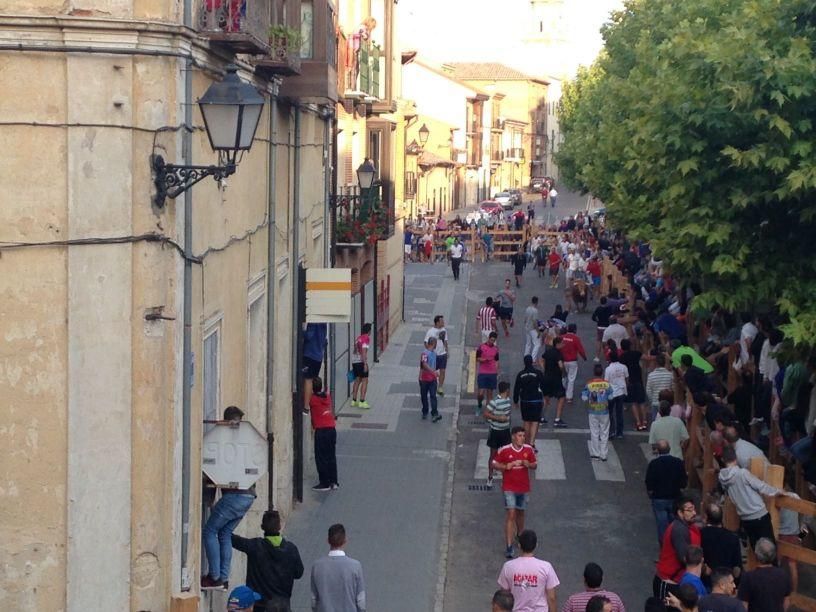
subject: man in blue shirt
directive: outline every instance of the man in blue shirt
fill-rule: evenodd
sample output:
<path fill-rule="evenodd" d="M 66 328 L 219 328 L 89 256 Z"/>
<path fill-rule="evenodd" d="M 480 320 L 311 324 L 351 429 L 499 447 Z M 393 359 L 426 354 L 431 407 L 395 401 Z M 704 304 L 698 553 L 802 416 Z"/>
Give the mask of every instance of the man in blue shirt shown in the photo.
<path fill-rule="evenodd" d="M 689 546 L 685 554 L 686 570 L 679 582 L 680 585 L 687 584 L 692 585 L 700 596 L 707 595 L 707 590 L 702 581 L 701 576 L 703 565 L 704 557 L 702 548 L 697 546 Z"/>
<path fill-rule="evenodd" d="M 320 374 L 327 344 L 327 324 L 323 323 L 308 323 L 303 334 L 303 364 L 302 373 L 304 380 L 303 390 L 304 392 L 304 409 L 308 407 L 312 394 L 312 380 Z"/>

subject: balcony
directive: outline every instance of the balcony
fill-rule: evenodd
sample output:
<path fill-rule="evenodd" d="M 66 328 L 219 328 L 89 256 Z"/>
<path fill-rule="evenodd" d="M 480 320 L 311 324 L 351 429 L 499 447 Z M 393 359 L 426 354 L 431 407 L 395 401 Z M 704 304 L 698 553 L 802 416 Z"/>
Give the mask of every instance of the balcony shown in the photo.
<path fill-rule="evenodd" d="M 303 4 L 311 9 L 311 19 L 302 19 L 299 52 L 299 70 L 283 80 L 280 91 L 282 97 L 309 103 L 336 103 L 338 99 L 338 43 L 335 26 L 335 13 L 331 0 L 320 0 Z"/>
<path fill-rule="evenodd" d="M 498 163 L 504 160 L 504 151 L 497 149 L 493 149 L 491 152 L 491 162 Z"/>
<path fill-rule="evenodd" d="M 393 194 L 390 183 L 384 183 L 373 187 L 368 193 L 361 194 L 356 187 L 346 189 L 343 193 L 334 196 L 332 209 L 334 221 L 334 243 L 339 246 L 355 246 L 374 245 L 379 240 L 385 240 L 394 235 L 395 216 Z"/>
<path fill-rule="evenodd" d="M 523 148 L 510 148 L 505 150 L 504 155 L 504 159 L 508 161 L 523 161 L 525 158 L 525 152 Z"/>
<path fill-rule="evenodd" d="M 346 86 L 344 93 L 344 98 L 358 100 L 367 103 L 373 103 L 385 96 L 381 89 L 381 58 L 384 60 L 380 46 L 373 42 L 367 41 L 361 43 L 359 49 L 355 51 L 349 48 L 345 50 L 347 68 L 343 79 Z M 350 56 L 352 61 L 347 61 Z"/>
<path fill-rule="evenodd" d="M 227 47 L 234 53 L 265 54 L 269 51 L 268 36 L 268 29 L 270 22 L 270 5 L 268 0 L 201 0 L 198 9 L 198 32 L 213 43 Z"/>
<path fill-rule="evenodd" d="M 285 76 L 297 75 L 301 73 L 301 61 L 300 52 L 301 40 L 299 31 L 282 26 L 272 26 L 269 37 L 270 50 L 268 54 L 254 62 L 256 71 L 268 75 L 275 74 Z"/>

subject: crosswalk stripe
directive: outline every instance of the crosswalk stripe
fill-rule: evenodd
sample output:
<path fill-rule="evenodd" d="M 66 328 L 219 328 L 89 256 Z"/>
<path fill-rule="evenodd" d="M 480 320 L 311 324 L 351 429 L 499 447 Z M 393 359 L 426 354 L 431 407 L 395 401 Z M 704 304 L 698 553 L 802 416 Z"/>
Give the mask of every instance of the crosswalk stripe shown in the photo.
<path fill-rule="evenodd" d="M 625 482 L 625 477 L 621 463 L 614 446 L 610 443 L 608 447 L 608 452 L 607 461 L 595 460 L 591 460 L 593 470 L 596 480 L 601 481 Z M 589 451 L 590 441 L 587 441 L 587 446 Z"/>
<path fill-rule="evenodd" d="M 490 448 L 486 445 L 487 440 L 484 439 L 479 440 L 474 475 L 474 480 L 485 480 L 488 475 L 488 468 L 487 464 L 490 454 Z M 497 475 L 501 473 L 498 471 Z"/>
<path fill-rule="evenodd" d="M 561 441 L 556 439 L 544 439 L 536 441 L 536 447 L 538 451 L 537 459 L 536 480 L 566 480 L 566 475 L 565 466 L 562 452 Z"/>
<path fill-rule="evenodd" d="M 639 445 L 647 462 L 650 462 L 654 457 L 652 449 L 652 445 L 647 442 L 644 442 Z"/>
<path fill-rule="evenodd" d="M 468 358 L 468 378 L 467 389 L 468 393 L 474 393 L 476 390 L 476 352 L 472 351 Z"/>

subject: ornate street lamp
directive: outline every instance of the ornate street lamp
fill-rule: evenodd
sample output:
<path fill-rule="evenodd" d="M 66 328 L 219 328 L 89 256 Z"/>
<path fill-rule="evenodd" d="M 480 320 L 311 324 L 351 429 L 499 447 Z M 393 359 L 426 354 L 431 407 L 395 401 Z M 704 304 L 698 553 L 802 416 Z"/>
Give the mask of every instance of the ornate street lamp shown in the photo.
<path fill-rule="evenodd" d="M 428 140 L 430 131 L 425 123 L 421 127 L 418 132 L 420 144 L 423 148 Z"/>
<path fill-rule="evenodd" d="M 358 184 L 361 190 L 367 190 L 371 188 L 375 179 L 376 169 L 374 165 L 370 160 L 366 159 L 357 169 Z"/>
<path fill-rule="evenodd" d="M 372 189 L 376 173 L 376 168 L 370 159 L 366 159 L 357 169 L 358 184 L 360 189 L 360 198 L 359 219 L 363 221 L 368 220 L 374 205 L 371 196 L 373 189 Z"/>
<path fill-rule="evenodd" d="M 166 164 L 160 155 L 151 156 L 156 192 L 153 203 L 159 208 L 164 208 L 166 197 L 175 198 L 206 177 L 212 175 L 217 182 L 235 173 L 240 154 L 251 148 L 264 104 L 264 99 L 255 88 L 238 77 L 236 66 L 231 64 L 226 67 L 227 73 L 223 80 L 212 84 L 198 101 L 211 147 L 219 156 L 219 165 L 202 166 Z"/>

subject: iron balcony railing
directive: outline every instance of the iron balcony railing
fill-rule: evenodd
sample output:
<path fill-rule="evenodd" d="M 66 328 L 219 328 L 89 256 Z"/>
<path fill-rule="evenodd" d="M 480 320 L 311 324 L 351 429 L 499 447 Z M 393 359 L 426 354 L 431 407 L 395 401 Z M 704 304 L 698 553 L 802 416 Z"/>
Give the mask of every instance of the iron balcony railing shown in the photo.
<path fill-rule="evenodd" d="M 368 96 L 374 97 L 379 99 L 382 98 L 381 93 L 380 86 L 382 50 L 378 44 L 371 42 L 361 45 L 359 52 L 359 67 L 358 86 L 357 91 L 361 92 Z"/>
<path fill-rule="evenodd" d="M 255 54 L 266 53 L 269 48 L 269 38 L 268 31 L 271 21 L 270 4 L 268 0 L 201 0 L 198 9 L 198 28 L 200 33 L 215 42 L 228 45 L 236 52 Z"/>
<path fill-rule="evenodd" d="M 523 148 L 515 147 L 517 148 L 510 148 L 505 151 L 505 159 L 516 159 L 523 160 L 525 157 L 525 153 Z"/>
<path fill-rule="evenodd" d="M 387 239 L 394 235 L 395 215 L 393 193 L 390 183 L 386 182 L 374 186 L 368 190 L 361 190 L 356 187 L 348 187 L 332 197 L 331 201 L 335 244 L 374 244 L 379 240 Z"/>

